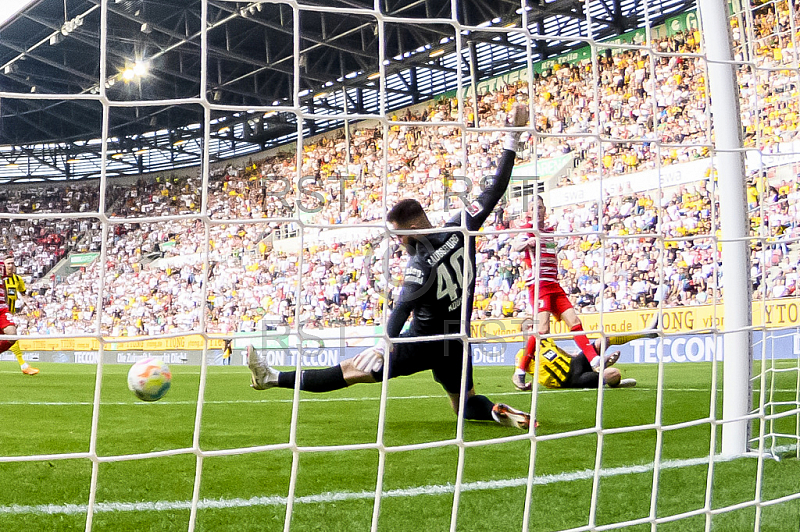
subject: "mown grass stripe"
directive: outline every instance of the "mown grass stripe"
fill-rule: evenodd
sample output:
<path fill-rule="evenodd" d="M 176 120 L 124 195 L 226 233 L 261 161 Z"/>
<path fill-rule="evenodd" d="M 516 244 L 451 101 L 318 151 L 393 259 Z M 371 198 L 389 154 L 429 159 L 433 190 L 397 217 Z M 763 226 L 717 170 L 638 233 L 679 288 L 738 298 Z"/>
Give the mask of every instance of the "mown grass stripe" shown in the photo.
<path fill-rule="evenodd" d="M 143 512 L 187 510 L 191 508 L 191 501 L 144 501 L 142 502 L 99 502 L 95 504 L 94 513 L 125 512 Z M 83 514 L 87 512 L 87 505 L 78 504 L 19 505 L 0 506 L 0 515 L 68 515 Z M 276 496 L 260 496 L 247 499 L 240 498 L 226 499 L 204 499 L 198 502 L 198 508 L 205 510 L 228 509 L 263 506 L 281 506 L 287 503 L 286 497 Z M 375 495 L 374 491 L 361 491 L 359 492 L 329 492 L 294 498 L 297 504 L 313 504 L 374 499 Z M 388 498 L 446 495 L 454 492 L 455 485 L 449 484 L 422 486 L 384 491 L 382 496 Z M 462 485 L 462 491 L 478 491 L 514 488 L 527 485 L 527 478 L 521 478 L 469 482 Z M 593 479 L 594 470 L 586 470 L 547 475 L 536 476 L 533 481 L 534 486 Z M 648 473 L 653 471 L 655 463 L 610 468 L 601 470 L 600 477 L 606 477 Z M 686 459 L 668 460 L 661 463 L 661 469 L 676 469 L 706 465 L 709 461 L 708 457 Z M 796 446 L 792 445 L 779 447 L 780 452 L 792 451 Z M 717 456 L 715 462 L 729 461 L 730 459 Z"/>

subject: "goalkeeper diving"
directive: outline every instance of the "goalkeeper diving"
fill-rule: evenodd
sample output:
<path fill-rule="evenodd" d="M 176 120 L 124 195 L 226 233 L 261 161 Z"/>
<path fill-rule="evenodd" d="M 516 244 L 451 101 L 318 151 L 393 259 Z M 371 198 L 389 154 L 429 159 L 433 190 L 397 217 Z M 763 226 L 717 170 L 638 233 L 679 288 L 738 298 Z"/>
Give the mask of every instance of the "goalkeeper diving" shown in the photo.
<path fill-rule="evenodd" d="M 394 343 L 389 347 L 381 343 L 336 366 L 326 369 L 279 372 L 268 366 L 251 345 L 248 349 L 248 364 L 252 374 L 251 387 L 261 391 L 272 387 L 295 388 L 312 392 L 327 392 L 359 383 L 372 383 L 429 370 L 445 390 L 455 412 L 462 406 L 465 419 L 495 422 L 524 430 L 529 430 L 531 420 L 528 414 L 501 403 L 496 403 L 475 392 L 471 353 L 464 362 L 464 346 L 460 338 L 434 338 L 438 335 L 459 333 L 462 329 L 468 332 L 475 286 L 476 255 L 475 237 L 462 229 L 477 232 L 508 188 L 521 132 L 517 129 L 506 133 L 503 152 L 498 162 L 496 175 L 476 199 L 448 221 L 442 231 L 436 231 L 419 201 L 409 198 L 400 201 L 388 212 L 387 221 L 394 229 L 408 232 L 398 237 L 409 256 L 401 291 L 386 325 L 387 335 L 393 339 L 415 339 Z M 527 107 L 516 104 L 508 115 L 508 125 L 517 128 L 524 126 L 528 118 Z M 462 375 L 465 380 L 465 397 L 461 397 Z M 410 318 L 409 331 L 400 333 Z M 466 324 L 462 320 L 462 307 L 466 312 Z"/>

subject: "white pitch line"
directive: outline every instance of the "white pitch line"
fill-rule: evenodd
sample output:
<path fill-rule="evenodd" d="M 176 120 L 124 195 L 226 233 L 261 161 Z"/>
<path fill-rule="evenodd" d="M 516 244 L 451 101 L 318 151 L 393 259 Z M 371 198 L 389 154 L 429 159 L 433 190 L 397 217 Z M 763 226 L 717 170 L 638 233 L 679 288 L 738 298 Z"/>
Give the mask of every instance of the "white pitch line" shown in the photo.
<path fill-rule="evenodd" d="M 93 406 L 92 401 L 0 401 L 0 406 Z M 160 405 L 164 406 L 175 405 L 179 406 L 196 405 L 197 401 L 172 401 L 164 400 L 153 402 L 132 401 L 101 401 L 101 405 L 113 406 L 148 405 Z M 373 401 L 380 401 L 379 397 L 315 397 L 298 399 L 302 403 L 354 402 Z M 205 400 L 204 404 L 248 404 L 293 403 L 292 399 L 267 399 L 255 400 L 243 399 L 239 400 Z M 417 395 L 413 396 L 389 396 L 389 400 L 425 400 L 446 398 L 446 395 Z M 571 393 L 591 392 L 595 389 L 567 389 L 563 390 L 539 390 L 538 394 Z M 664 388 L 664 391 L 698 393 L 709 393 L 710 389 L 680 388 Z M 504 396 L 513 396 L 526 394 L 529 392 L 501 392 L 491 393 L 491 397 Z M 656 391 L 655 388 L 641 388 L 627 389 L 624 393 L 629 393 L 637 391 Z M 784 393 L 796 393 L 796 389 L 776 389 L 775 392 Z"/>
<path fill-rule="evenodd" d="M 145 501 L 143 502 L 96 502 L 94 508 L 95 513 L 145 511 L 167 511 L 186 510 L 191 508 L 191 501 Z M 262 496 L 246 499 L 241 498 L 225 499 L 204 499 L 198 502 L 198 509 L 228 509 L 261 506 L 283 506 L 287 504 L 287 498 L 279 496 Z M 20 505 L 0 506 L 0 515 L 17 515 L 34 514 L 63 515 L 86 514 L 88 505 L 80 504 L 46 505 Z M 359 500 L 374 500 L 375 491 L 362 491 L 360 492 L 329 492 L 313 495 L 296 497 L 293 502 L 301 504 L 315 504 Z M 421 486 L 384 491 L 381 496 L 392 498 L 443 495 L 454 493 L 455 488 L 453 484 Z M 462 491 L 475 491 L 504 489 L 527 486 L 528 478 L 520 478 L 470 482 L 461 485 Z M 532 484 L 541 486 L 563 482 L 590 480 L 594 477 L 594 470 L 588 469 L 566 473 L 536 476 Z M 610 477 L 653 472 L 654 463 L 640 465 L 619 467 L 600 470 L 600 477 Z M 709 458 L 698 458 L 669 460 L 661 463 L 661 469 L 675 469 L 705 465 L 709 463 Z M 795 449 L 795 444 L 778 448 L 782 452 Z M 713 461 L 718 462 L 728 461 L 732 459 L 716 456 Z"/>
<path fill-rule="evenodd" d="M 94 371 L 84 372 L 62 371 L 55 372 L 50 372 L 45 376 L 33 378 L 24 377 L 20 377 L 32 381 L 48 377 L 58 377 L 68 375 L 73 376 L 77 375 L 81 376 L 85 376 L 88 378 L 94 378 L 95 373 Z M 21 371 L 4 370 L 0 370 L 0 374 L 11 374 L 22 375 Z M 200 375 L 200 371 L 180 371 L 180 375 Z M 111 366 L 111 364 L 106 364 L 106 367 Z M 237 373 L 242 375 L 245 373 Z M 123 375 L 121 372 L 119 375 Z"/>
<path fill-rule="evenodd" d="M 15 401 L 0 401 L 0 406 L 22 406 L 26 405 L 45 406 L 92 406 L 93 402 L 87 401 L 79 402 Z M 100 405 L 123 406 L 160 405 L 164 406 L 175 405 L 179 406 L 196 405 L 197 401 L 162 401 L 152 402 L 132 401 L 126 402 L 122 401 L 116 402 L 101 402 Z M 298 402 L 305 403 L 348 402 L 379 401 L 380 397 L 341 397 L 339 398 L 301 398 Z M 206 400 L 203 404 L 255 404 L 292 403 L 293 399 L 273 399 L 251 400 L 245 399 L 241 400 Z M 420 395 L 418 396 L 398 396 L 388 398 L 392 400 L 413 400 L 444 399 L 445 395 Z M 526 392 L 507 392 L 492 395 L 512 395 L 521 394 Z"/>

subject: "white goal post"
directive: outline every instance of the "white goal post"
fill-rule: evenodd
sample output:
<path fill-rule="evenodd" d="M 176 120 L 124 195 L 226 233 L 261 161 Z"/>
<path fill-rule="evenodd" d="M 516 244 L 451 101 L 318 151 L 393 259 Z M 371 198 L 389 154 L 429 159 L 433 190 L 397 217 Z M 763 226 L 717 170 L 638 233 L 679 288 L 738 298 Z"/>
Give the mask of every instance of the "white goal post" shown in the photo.
<path fill-rule="evenodd" d="M 739 96 L 728 12 L 728 3 L 724 0 L 699 0 L 700 22 L 704 30 L 712 114 L 715 130 L 716 165 L 719 177 L 720 203 L 720 221 L 724 278 L 725 315 L 726 331 L 724 335 L 725 348 L 722 447 L 722 456 L 739 456 L 747 452 L 750 433 L 748 417 L 752 407 L 752 393 L 750 381 L 752 368 L 752 286 L 750 280 L 749 228 L 745 187 L 745 169 Z"/>

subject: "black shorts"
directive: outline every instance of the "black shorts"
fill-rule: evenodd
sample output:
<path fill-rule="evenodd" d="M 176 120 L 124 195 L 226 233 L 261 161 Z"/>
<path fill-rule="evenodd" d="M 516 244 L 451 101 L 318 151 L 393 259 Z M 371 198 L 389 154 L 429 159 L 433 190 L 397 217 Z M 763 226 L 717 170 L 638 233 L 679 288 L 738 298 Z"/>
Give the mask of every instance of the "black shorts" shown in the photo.
<path fill-rule="evenodd" d="M 431 369 L 434 378 L 449 394 L 458 394 L 461 389 L 461 384 L 463 352 L 463 343 L 459 340 L 437 340 L 433 341 L 421 341 L 395 344 L 389 360 L 389 378 L 410 375 Z M 467 375 L 466 390 L 470 391 L 474 387 L 471 354 L 467 362 Z M 378 383 L 382 380 L 383 368 L 379 371 L 372 373 Z M 401 338 L 408 338 L 412 335 L 401 334 Z"/>
<path fill-rule="evenodd" d="M 565 382 L 563 383 L 562 388 L 598 388 L 600 374 L 594 371 L 585 355 L 581 352 L 579 355 L 572 357 L 570 369 Z"/>

